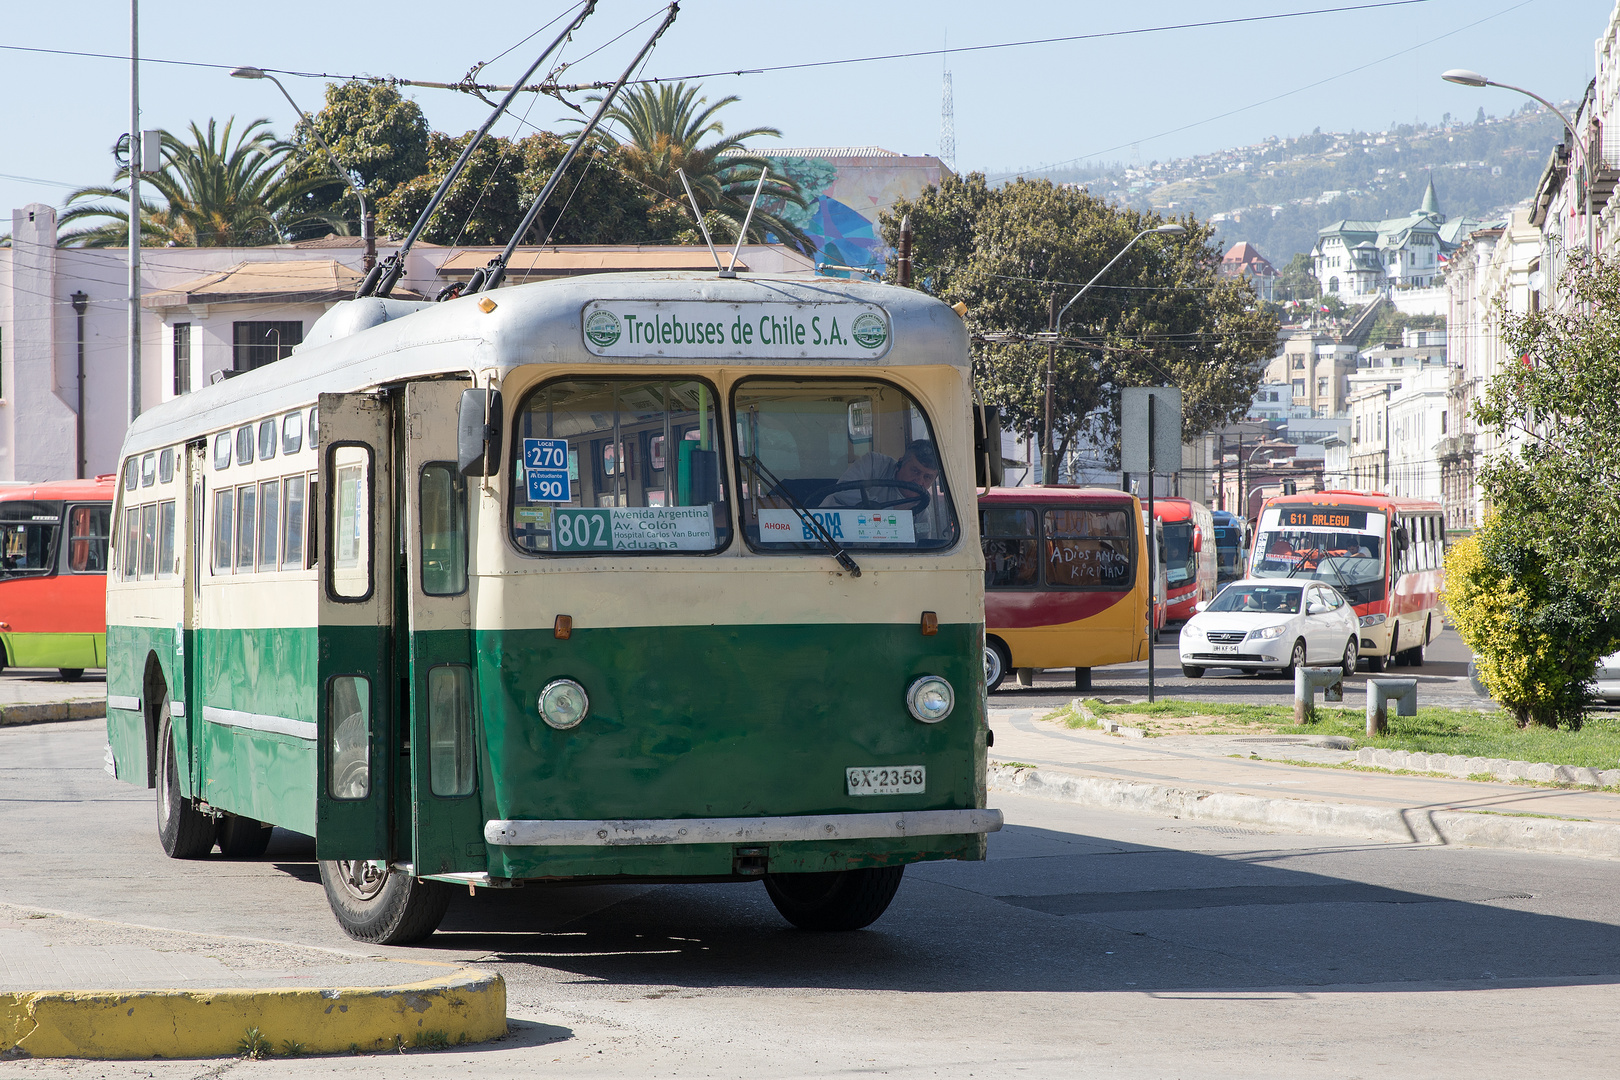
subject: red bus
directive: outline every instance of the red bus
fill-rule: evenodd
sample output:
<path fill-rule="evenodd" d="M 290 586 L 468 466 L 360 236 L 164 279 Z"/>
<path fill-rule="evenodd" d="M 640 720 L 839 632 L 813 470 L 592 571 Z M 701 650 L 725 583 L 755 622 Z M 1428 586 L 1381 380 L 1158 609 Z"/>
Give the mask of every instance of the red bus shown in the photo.
<path fill-rule="evenodd" d="M 1193 615 L 1198 602 L 1212 600 L 1216 592 L 1218 567 L 1216 538 L 1212 514 L 1201 503 L 1178 497 L 1155 497 L 1154 516 L 1162 523 L 1167 591 L 1165 621 L 1182 623 Z"/>
<path fill-rule="evenodd" d="M 1332 584 L 1351 601 L 1360 619 L 1360 655 L 1372 672 L 1400 664 L 1422 665 L 1426 647 L 1443 629 L 1438 603 L 1442 587 L 1445 527 L 1442 507 L 1437 503 L 1350 490 L 1332 490 L 1303 495 L 1273 497 L 1261 508 L 1250 563 L 1250 577 L 1315 578 Z"/>
<path fill-rule="evenodd" d="M 57 667 L 63 679 L 77 680 L 87 668 L 106 668 L 105 604 L 108 538 L 115 478 L 108 476 L 87 480 L 0 485 L 0 667 Z"/>
<path fill-rule="evenodd" d="M 1022 669 L 1075 668 L 1077 688 L 1090 687 L 1092 666 L 1146 660 L 1149 571 L 1140 503 L 1132 494 L 1110 489 L 1051 486 L 988 489 L 978 497 L 985 564 L 985 671 L 988 690 L 994 690 L 1008 671 Z"/>

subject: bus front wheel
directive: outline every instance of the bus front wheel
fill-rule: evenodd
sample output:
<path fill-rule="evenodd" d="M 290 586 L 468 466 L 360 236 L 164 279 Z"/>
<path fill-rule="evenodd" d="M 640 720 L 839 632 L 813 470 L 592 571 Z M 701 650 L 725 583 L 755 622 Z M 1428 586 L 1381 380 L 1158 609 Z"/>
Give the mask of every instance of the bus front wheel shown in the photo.
<path fill-rule="evenodd" d="M 341 861 L 321 860 L 317 866 L 331 908 L 344 932 L 356 940 L 383 945 L 405 945 L 423 940 L 434 932 L 446 912 L 451 894 L 450 888 L 443 883 L 426 881 L 393 870 L 382 861 Z"/>
<path fill-rule="evenodd" d="M 216 825 L 212 818 L 198 810 L 180 791 L 177 764 L 168 700 L 166 692 L 160 707 L 160 718 L 156 796 L 159 840 L 165 854 L 171 858 L 191 860 L 205 858 L 214 848 Z"/>
<path fill-rule="evenodd" d="M 984 645 L 984 654 L 983 658 L 987 692 L 994 692 L 1003 681 L 1010 667 L 1010 659 L 1004 645 L 997 640 L 986 638 Z"/>
<path fill-rule="evenodd" d="M 81 668 L 59 668 L 58 670 L 60 679 L 69 682 L 75 682 L 82 679 L 85 669 Z"/>
<path fill-rule="evenodd" d="M 828 872 L 767 875 L 764 880 L 768 894 L 781 915 L 799 929 L 816 931 L 851 931 L 867 927 L 886 911 L 899 887 L 904 865 Z"/>

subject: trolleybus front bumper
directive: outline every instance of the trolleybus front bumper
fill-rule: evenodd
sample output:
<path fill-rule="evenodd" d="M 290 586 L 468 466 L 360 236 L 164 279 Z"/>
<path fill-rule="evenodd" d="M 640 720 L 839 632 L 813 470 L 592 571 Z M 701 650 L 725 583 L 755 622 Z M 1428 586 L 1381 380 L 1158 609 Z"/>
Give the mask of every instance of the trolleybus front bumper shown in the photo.
<path fill-rule="evenodd" d="M 487 821 L 483 834 L 488 844 L 507 847 L 599 847 L 790 842 L 983 834 L 1000 830 L 1004 822 L 1001 811 L 993 809 L 962 809 L 880 813 L 699 819 L 497 820 Z"/>

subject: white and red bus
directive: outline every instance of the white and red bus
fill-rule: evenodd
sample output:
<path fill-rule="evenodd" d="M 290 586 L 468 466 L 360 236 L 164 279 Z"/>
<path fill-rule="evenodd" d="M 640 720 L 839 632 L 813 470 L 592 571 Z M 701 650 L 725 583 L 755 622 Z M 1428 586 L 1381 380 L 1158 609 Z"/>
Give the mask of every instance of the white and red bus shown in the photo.
<path fill-rule="evenodd" d="M 1426 645 L 1439 635 L 1443 623 L 1438 607 L 1442 584 L 1445 527 L 1442 508 L 1436 503 L 1346 489 L 1270 498 L 1261 510 L 1250 560 L 1250 576 L 1265 578 L 1312 578 L 1330 583 L 1350 600 L 1360 618 L 1360 654 L 1371 672 L 1402 664 L 1422 665 Z"/>
<path fill-rule="evenodd" d="M 1154 515 L 1162 525 L 1166 582 L 1165 617 L 1167 622 L 1184 622 L 1194 614 L 1196 603 L 1213 599 L 1217 589 L 1217 545 L 1213 518 L 1209 510 L 1200 503 L 1181 497 L 1157 497 L 1154 503 Z"/>

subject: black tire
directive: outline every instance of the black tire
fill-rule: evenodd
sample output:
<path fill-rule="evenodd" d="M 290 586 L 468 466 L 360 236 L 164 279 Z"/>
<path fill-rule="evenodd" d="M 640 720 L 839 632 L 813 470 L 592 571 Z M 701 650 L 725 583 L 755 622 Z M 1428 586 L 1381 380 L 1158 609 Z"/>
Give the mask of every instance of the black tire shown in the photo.
<path fill-rule="evenodd" d="M 1343 674 L 1346 678 L 1354 676 L 1359 655 L 1359 645 L 1357 637 L 1351 637 L 1347 644 L 1341 667 Z"/>
<path fill-rule="evenodd" d="M 1427 644 L 1429 639 L 1431 624 L 1426 622 L 1422 635 L 1417 644 L 1406 651 L 1406 661 L 1409 666 L 1420 667 L 1424 665 Z"/>
<path fill-rule="evenodd" d="M 1184 677 L 1188 679 L 1200 679 L 1204 674 L 1206 669 L 1202 667 L 1185 665 L 1183 664 L 1181 669 Z"/>
<path fill-rule="evenodd" d="M 987 638 L 984 645 L 984 662 L 987 692 L 994 692 L 1002 683 L 1010 669 L 1010 660 L 1005 645 L 994 639 Z"/>
<path fill-rule="evenodd" d="M 1297 639 L 1292 649 L 1288 665 L 1279 670 L 1280 677 L 1292 679 L 1297 669 L 1308 662 L 1306 645 L 1303 639 Z"/>
<path fill-rule="evenodd" d="M 174 746 L 168 696 L 165 690 L 159 709 L 159 736 L 156 798 L 159 840 L 165 854 L 174 859 L 194 860 L 207 857 L 214 847 L 216 831 L 214 819 L 196 809 L 192 801 L 184 797 L 179 790 L 177 761 Z"/>
<path fill-rule="evenodd" d="M 59 668 L 58 670 L 60 679 L 68 682 L 75 682 L 82 679 L 85 669 L 81 668 Z"/>
<path fill-rule="evenodd" d="M 1372 655 L 1365 658 L 1366 667 L 1369 672 L 1375 674 L 1383 671 L 1386 665 L 1386 657 L 1377 655 Z"/>
<path fill-rule="evenodd" d="M 378 878 L 376 863 L 321 860 L 317 866 L 331 908 L 342 929 L 352 938 L 373 944 L 402 945 L 418 942 L 430 936 L 442 920 L 452 895 L 451 888 L 443 883 L 425 881 L 386 868 Z"/>
<path fill-rule="evenodd" d="M 273 832 L 273 826 L 250 818 L 227 814 L 218 824 L 218 843 L 221 854 L 228 858 L 249 859 L 261 857 L 268 848 Z"/>
<path fill-rule="evenodd" d="M 904 869 L 902 865 L 831 872 L 766 875 L 764 883 L 771 900 L 783 917 L 799 929 L 815 931 L 849 931 L 861 929 L 876 921 L 888 908 L 899 887 Z"/>

